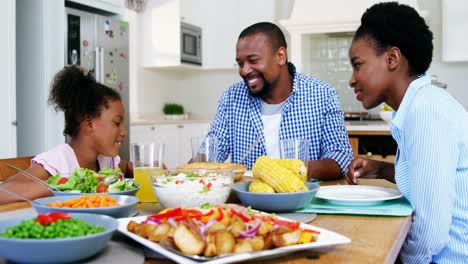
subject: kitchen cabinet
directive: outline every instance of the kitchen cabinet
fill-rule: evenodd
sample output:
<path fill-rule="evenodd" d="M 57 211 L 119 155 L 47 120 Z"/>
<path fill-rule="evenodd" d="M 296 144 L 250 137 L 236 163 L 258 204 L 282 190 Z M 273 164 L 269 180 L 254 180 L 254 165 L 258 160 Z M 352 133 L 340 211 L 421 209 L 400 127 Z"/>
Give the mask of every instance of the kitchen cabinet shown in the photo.
<path fill-rule="evenodd" d="M 108 12 L 120 15 L 122 15 L 124 11 L 124 1 L 126 0 L 67 0 L 67 1 L 76 3 L 82 5 L 98 9 Z"/>
<path fill-rule="evenodd" d="M 355 157 L 359 156 L 375 160 L 384 161 L 394 163 L 397 149 L 397 144 L 392 137 L 389 131 L 348 131 L 350 144 L 353 151 Z"/>
<path fill-rule="evenodd" d="M 468 61 L 468 39 L 467 35 L 468 21 L 467 17 L 468 3 L 466 0 L 443 0 L 442 3 L 442 57 L 444 62 L 453 62 Z"/>
<path fill-rule="evenodd" d="M 174 168 L 181 164 L 187 163 L 191 157 L 191 150 L 190 137 L 201 136 L 205 136 L 211 124 L 207 122 L 205 123 L 190 123 L 168 124 L 140 125 L 132 125 L 130 128 L 130 143 L 143 142 L 157 142 L 165 144 L 164 162 L 168 168 Z"/>
<path fill-rule="evenodd" d="M 16 37 L 15 31 L 16 25 L 16 11 L 15 13 L 16 5 L 15 0 L 0 1 L 0 19 L 2 26 L 0 29 L 0 34 L 3 40 L 0 44 L 0 50 L 2 50 L 3 59 L 0 62 L 0 78 L 3 82 L 2 92 L 2 96 L 0 99 L 0 111 L 2 114 L 0 117 L 0 158 L 16 157 L 16 88 L 16 71 L 15 73 L 16 59 L 15 53 Z"/>
<path fill-rule="evenodd" d="M 235 47 L 239 33 L 247 26 L 259 21 L 274 21 L 275 9 L 275 2 L 267 0 L 249 0 L 229 1 L 207 0 L 200 1 L 186 0 L 156 0 L 148 2 L 141 16 L 141 26 L 140 31 L 142 38 L 141 60 L 144 66 L 149 68 L 158 67 L 174 67 L 194 69 L 231 69 L 238 68 L 235 59 Z M 202 66 L 196 66 L 181 63 L 180 56 L 180 22 L 188 23 L 202 28 Z"/>

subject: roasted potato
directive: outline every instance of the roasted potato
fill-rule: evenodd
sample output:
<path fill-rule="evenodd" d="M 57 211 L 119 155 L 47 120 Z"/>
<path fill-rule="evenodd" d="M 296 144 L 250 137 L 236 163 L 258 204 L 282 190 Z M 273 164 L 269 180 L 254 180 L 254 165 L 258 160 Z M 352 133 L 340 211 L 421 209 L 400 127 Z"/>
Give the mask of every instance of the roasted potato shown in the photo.
<path fill-rule="evenodd" d="M 150 235 L 149 234 L 153 232 L 153 231 L 156 227 L 157 226 L 153 224 L 149 224 L 141 223 L 142 224 L 138 224 L 135 228 L 135 232 L 136 234 L 146 238 Z"/>
<path fill-rule="evenodd" d="M 198 233 L 192 230 L 184 224 L 179 224 L 175 230 L 174 235 L 174 242 L 178 249 L 182 252 L 188 254 L 198 255 L 203 252 L 205 247 L 205 243 Z"/>
<path fill-rule="evenodd" d="M 300 240 L 302 231 L 300 230 L 294 230 L 296 231 L 289 232 L 285 232 L 280 234 L 275 232 L 272 236 L 272 241 L 275 246 L 278 247 L 288 246 L 298 244 Z"/>
<path fill-rule="evenodd" d="M 215 240 L 215 235 L 214 233 L 210 233 L 206 236 L 205 240 L 206 246 L 204 252 L 204 256 L 210 257 L 215 256 L 218 254 L 217 252 Z"/>
<path fill-rule="evenodd" d="M 221 254 L 232 253 L 234 250 L 235 245 L 235 241 L 234 237 L 229 231 L 225 230 L 220 230 L 214 233 L 215 237 L 215 241 L 217 254 Z"/>
<path fill-rule="evenodd" d="M 234 248 L 234 253 L 241 253 L 248 252 L 252 252 L 253 250 L 252 246 L 248 240 L 244 239 L 237 239 L 236 244 Z"/>
<path fill-rule="evenodd" d="M 264 248 L 265 243 L 264 242 L 264 238 L 261 236 L 256 236 L 248 240 L 252 247 L 253 251 L 257 251 L 265 249 Z"/>
<path fill-rule="evenodd" d="M 133 233 L 135 232 L 135 229 L 138 224 L 138 223 L 132 220 L 127 224 L 127 230 Z"/>
<path fill-rule="evenodd" d="M 150 233 L 149 234 L 148 239 L 152 241 L 157 242 L 161 241 L 163 238 L 167 236 L 171 228 L 172 227 L 168 224 L 164 224 L 166 223 L 158 225 L 157 225 L 155 229 Z"/>

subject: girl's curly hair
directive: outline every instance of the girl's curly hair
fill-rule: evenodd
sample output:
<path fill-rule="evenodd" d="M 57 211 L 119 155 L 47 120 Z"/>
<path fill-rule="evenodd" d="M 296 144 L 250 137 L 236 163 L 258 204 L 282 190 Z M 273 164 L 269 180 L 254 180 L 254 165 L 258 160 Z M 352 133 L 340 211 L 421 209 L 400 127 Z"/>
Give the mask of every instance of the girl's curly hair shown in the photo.
<path fill-rule="evenodd" d="M 65 128 L 63 133 L 71 137 L 76 136 L 79 130 L 80 124 L 85 118 L 94 118 L 99 116 L 103 108 L 108 108 L 108 100 L 121 100 L 120 94 L 115 90 L 99 83 L 98 84 L 90 71 L 86 73 L 84 69 L 80 67 L 72 65 L 73 66 L 67 66 L 55 75 L 48 100 L 50 104 L 55 105 L 55 111 L 64 111 L 65 119 Z"/>

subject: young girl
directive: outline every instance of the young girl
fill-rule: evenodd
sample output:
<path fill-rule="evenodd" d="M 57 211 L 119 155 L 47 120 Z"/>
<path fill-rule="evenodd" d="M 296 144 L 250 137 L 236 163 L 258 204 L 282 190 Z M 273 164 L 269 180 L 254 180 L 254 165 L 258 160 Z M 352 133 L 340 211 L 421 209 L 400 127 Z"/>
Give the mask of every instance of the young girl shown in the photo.
<path fill-rule="evenodd" d="M 358 184 L 358 178 L 382 178 L 395 182 L 399 189 L 410 202 L 414 209 L 414 218 L 408 235 L 399 255 L 403 263 L 466 263 L 468 256 L 468 115 L 465 109 L 443 89 L 431 85 L 431 80 L 425 73 L 430 66 L 433 51 L 432 34 L 424 20 L 413 8 L 393 2 L 377 4 L 368 9 L 362 17 L 360 26 L 355 34 L 349 53 L 353 72 L 350 83 L 358 99 L 367 110 L 385 102 L 396 110 L 390 128 L 393 137 L 398 144 L 398 148 L 395 165 L 362 158 L 358 158 L 351 163 L 346 178 L 349 183 Z"/>
<path fill-rule="evenodd" d="M 26 170 L 40 179 L 47 180 L 50 176 L 60 173 L 62 177 L 69 177 L 76 168 L 86 168 L 96 171 L 106 168 L 116 169 L 120 164 L 123 172 L 127 171 L 126 164 L 120 161 L 118 154 L 120 150 L 121 144 L 127 134 L 124 125 L 124 107 L 118 92 L 104 85 L 97 83 L 90 73 L 85 73 L 83 69 L 76 66 L 67 66 L 55 76 L 50 93 L 49 102 L 55 105 L 56 111 L 63 111 L 65 116 L 65 125 L 64 134 L 70 137 L 70 143 L 59 145 L 49 151 L 39 154 L 31 160 L 31 167 Z M 4 183 L 3 187 L 23 195 L 31 199 L 51 195 L 50 191 L 45 187 L 29 179 L 25 175 L 17 174 L 14 178 Z M 18 201 L 16 197 L 0 191 L 0 204 Z"/>

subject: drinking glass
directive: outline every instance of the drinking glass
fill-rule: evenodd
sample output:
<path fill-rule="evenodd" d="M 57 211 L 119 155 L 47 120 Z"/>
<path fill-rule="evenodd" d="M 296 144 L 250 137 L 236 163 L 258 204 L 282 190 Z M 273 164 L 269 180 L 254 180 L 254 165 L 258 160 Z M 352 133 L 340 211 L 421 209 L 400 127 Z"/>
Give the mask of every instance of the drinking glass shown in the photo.
<path fill-rule="evenodd" d="M 282 139 L 284 140 L 280 140 L 280 157 L 283 159 L 296 159 L 300 160 L 304 162 L 305 168 L 307 170 L 309 159 L 309 149 L 310 141 L 305 139 Z M 305 175 L 307 175 L 307 171 L 306 170 Z"/>
<path fill-rule="evenodd" d="M 214 136 L 208 136 L 204 137 L 191 137 L 192 159 L 193 162 L 217 162 L 218 158 L 218 139 Z"/>
<path fill-rule="evenodd" d="M 136 197 L 139 198 L 140 202 L 150 203 L 157 202 L 157 199 L 154 193 L 152 185 L 152 176 L 162 174 L 162 169 L 164 154 L 164 143 L 131 143 L 131 161 L 133 164 L 133 173 L 135 181 L 140 184 L 141 188 L 136 194 Z"/>

